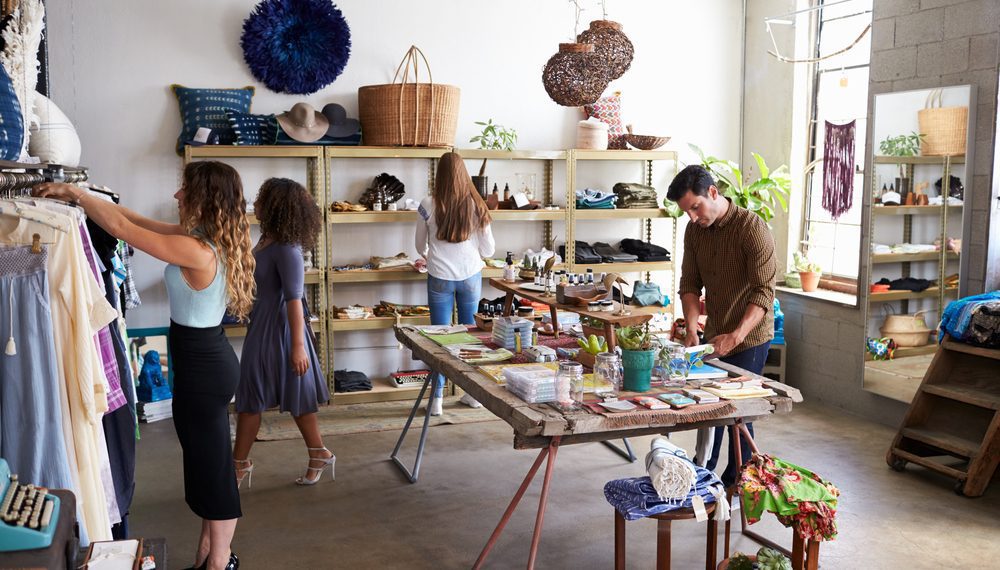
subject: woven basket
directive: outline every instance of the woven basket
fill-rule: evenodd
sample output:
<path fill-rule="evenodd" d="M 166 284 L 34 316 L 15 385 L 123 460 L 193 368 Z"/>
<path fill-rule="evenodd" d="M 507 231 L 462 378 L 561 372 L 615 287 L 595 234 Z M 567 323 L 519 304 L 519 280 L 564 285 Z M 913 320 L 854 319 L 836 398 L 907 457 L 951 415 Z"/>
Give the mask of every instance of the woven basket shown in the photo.
<path fill-rule="evenodd" d="M 392 83 L 359 87 L 358 93 L 359 111 L 364 144 L 374 146 L 450 147 L 454 145 L 458 119 L 460 98 L 460 89 L 455 86 L 434 83 L 427 59 L 417 46 L 411 46 L 396 71 Z M 419 83 L 418 55 L 423 61 L 428 74 L 429 83 Z M 413 68 L 413 81 L 410 83 L 410 72 Z"/>
<path fill-rule="evenodd" d="M 942 97 L 940 89 L 935 89 L 929 95 L 925 104 L 925 108 L 918 111 L 918 122 L 920 133 L 924 135 L 921 144 L 921 153 L 926 156 L 964 155 L 966 151 L 966 146 L 968 122 L 968 107 L 942 107 Z"/>

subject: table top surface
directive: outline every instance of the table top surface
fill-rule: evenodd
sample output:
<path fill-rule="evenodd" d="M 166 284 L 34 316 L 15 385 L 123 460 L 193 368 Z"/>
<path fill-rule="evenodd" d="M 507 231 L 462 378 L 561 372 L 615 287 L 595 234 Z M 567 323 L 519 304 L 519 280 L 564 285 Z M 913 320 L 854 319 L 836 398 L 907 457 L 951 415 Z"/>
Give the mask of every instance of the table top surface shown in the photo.
<path fill-rule="evenodd" d="M 615 302 L 616 312 L 590 311 L 584 306 L 557 303 L 555 294 L 547 296 L 540 292 L 524 290 L 521 286 L 529 283 L 525 282 L 510 283 L 498 278 L 490 278 L 489 283 L 493 287 L 506 292 L 510 292 L 533 301 L 555 307 L 559 310 L 563 310 L 575 313 L 617 326 L 630 326 L 644 323 L 652 319 L 655 314 L 667 312 L 669 308 L 658 306 L 650 306 L 642 307 L 628 306 L 629 315 L 616 315 L 620 304 Z"/>
<path fill-rule="evenodd" d="M 413 357 L 422 361 L 432 370 L 442 373 L 515 430 L 515 449 L 544 447 L 552 437 L 559 436 L 564 444 L 589 442 L 731 424 L 737 419 L 752 421 L 774 414 L 790 412 L 793 402 L 802 402 L 801 394 L 797 389 L 765 379 L 766 386 L 777 392 L 776 396 L 731 401 L 733 407 L 723 415 L 707 420 L 701 420 L 683 412 L 649 414 L 635 415 L 639 422 L 631 421 L 625 426 L 613 414 L 605 415 L 586 410 L 563 412 L 547 404 L 529 404 L 498 384 L 475 366 L 464 362 L 424 335 L 415 327 L 408 325 L 394 326 L 396 338 L 413 351 Z M 746 371 L 713 359 L 711 365 L 727 370 L 731 376 L 754 375 Z"/>

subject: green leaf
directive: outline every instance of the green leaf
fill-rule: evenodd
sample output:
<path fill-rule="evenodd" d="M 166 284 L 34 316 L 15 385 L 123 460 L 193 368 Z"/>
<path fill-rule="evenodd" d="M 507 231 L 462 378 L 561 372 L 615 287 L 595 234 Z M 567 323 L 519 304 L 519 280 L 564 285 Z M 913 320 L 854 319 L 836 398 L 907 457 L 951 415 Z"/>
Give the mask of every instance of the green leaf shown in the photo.
<path fill-rule="evenodd" d="M 756 153 L 751 153 L 755 160 L 758 166 L 760 178 L 768 178 L 770 173 L 770 172 L 762 156 Z"/>
<path fill-rule="evenodd" d="M 683 212 L 676 202 L 671 201 L 667 198 L 663 198 L 663 203 L 664 209 L 668 215 L 672 218 L 678 218 L 682 216 Z"/>

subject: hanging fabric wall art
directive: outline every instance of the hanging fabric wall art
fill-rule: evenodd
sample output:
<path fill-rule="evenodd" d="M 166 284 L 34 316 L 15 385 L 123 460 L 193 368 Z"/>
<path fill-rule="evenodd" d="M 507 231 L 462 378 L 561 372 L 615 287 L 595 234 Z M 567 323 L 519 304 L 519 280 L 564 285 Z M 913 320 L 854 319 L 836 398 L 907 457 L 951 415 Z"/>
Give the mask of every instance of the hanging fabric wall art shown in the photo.
<path fill-rule="evenodd" d="M 823 173 L 822 206 L 836 220 L 852 207 L 855 163 L 855 121 L 842 125 L 836 125 L 825 121 L 824 166 Z"/>
<path fill-rule="evenodd" d="M 340 10 L 329 0 L 262 0 L 244 22 L 241 43 L 245 59 L 254 77 L 274 92 L 305 95 L 312 94 L 332 83 L 343 71 L 350 56 L 351 40 L 349 27 Z"/>

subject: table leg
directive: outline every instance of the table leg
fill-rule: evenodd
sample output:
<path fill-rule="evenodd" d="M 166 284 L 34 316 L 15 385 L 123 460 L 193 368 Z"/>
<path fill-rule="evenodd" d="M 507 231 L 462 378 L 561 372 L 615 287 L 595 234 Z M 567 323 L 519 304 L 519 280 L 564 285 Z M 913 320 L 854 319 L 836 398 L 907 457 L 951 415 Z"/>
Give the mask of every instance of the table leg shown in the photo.
<path fill-rule="evenodd" d="M 510 316 L 513 311 L 513 306 L 514 292 L 506 292 L 505 297 L 503 312 L 503 316 Z"/>
<path fill-rule="evenodd" d="M 559 337 L 561 327 L 559 323 L 558 316 L 558 311 L 556 306 L 553 302 L 550 306 L 550 311 L 554 333 L 554 337 L 557 338 Z"/>
<path fill-rule="evenodd" d="M 615 570 L 625 570 L 626 550 L 626 530 L 624 517 L 615 508 L 614 512 L 615 544 Z"/>
<path fill-rule="evenodd" d="M 425 445 L 431 409 L 436 398 L 435 390 L 431 390 L 420 436 L 414 466 L 412 471 L 398 458 L 398 453 L 429 385 L 433 380 L 436 374 L 432 371 L 425 380 L 418 396 L 415 401 L 408 418 L 394 448 L 390 458 L 404 474 L 411 483 L 417 483 Z"/>
<path fill-rule="evenodd" d="M 706 556 L 706 570 L 716 570 L 717 554 L 717 521 L 713 513 L 709 515 L 709 519 L 707 523 Z"/>
<path fill-rule="evenodd" d="M 554 436 L 548 447 L 541 449 L 537 457 L 504 513 L 473 566 L 473 570 L 481 568 L 487 556 L 494 546 L 517 506 L 537 472 L 543 460 L 548 457 L 547 474 L 554 459 L 554 449 L 559 446 L 560 436 Z M 549 457 L 551 452 L 553 456 Z"/>
<path fill-rule="evenodd" d="M 818 540 L 812 539 L 807 541 L 805 566 L 806 570 L 818 570 L 819 546 L 820 544 Z"/>
<path fill-rule="evenodd" d="M 604 327 L 605 339 L 607 343 L 608 347 L 608 352 L 614 352 L 615 348 L 617 344 L 616 337 L 614 329 L 614 325 L 610 323 L 605 323 Z"/>
<path fill-rule="evenodd" d="M 797 532 L 793 528 L 793 545 L 790 558 L 791 560 L 791 565 L 793 570 L 803 570 L 804 566 L 804 557 L 805 553 L 804 542 Z"/>
<path fill-rule="evenodd" d="M 527 568 L 529 570 L 533 570 L 534 568 L 545 512 L 547 505 L 548 495 L 560 438 L 556 437 L 549 446 L 550 450 L 540 495 L 539 506 L 536 518 Z"/>
<path fill-rule="evenodd" d="M 657 519 L 656 566 L 656 570 L 669 570 L 671 566 L 671 521 L 668 519 Z"/>
<path fill-rule="evenodd" d="M 635 462 L 637 458 L 629 442 L 628 438 L 622 438 L 625 448 L 623 449 L 612 442 L 607 440 L 600 442 L 630 462 Z"/>

